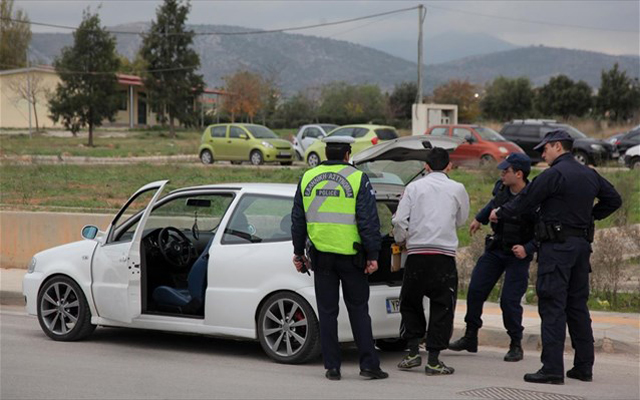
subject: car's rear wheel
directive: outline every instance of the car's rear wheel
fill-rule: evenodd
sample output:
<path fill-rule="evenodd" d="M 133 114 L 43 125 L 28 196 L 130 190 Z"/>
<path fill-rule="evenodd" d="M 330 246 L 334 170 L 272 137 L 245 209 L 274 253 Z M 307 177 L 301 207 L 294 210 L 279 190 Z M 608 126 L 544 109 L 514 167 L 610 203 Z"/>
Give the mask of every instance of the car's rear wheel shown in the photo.
<path fill-rule="evenodd" d="M 74 341 L 83 339 L 93 332 L 96 326 L 91 324 L 91 313 L 83 292 L 77 284 L 71 278 L 64 276 L 57 276 L 45 282 L 38 294 L 38 320 L 43 331 L 51 338 L 58 341 Z"/>
<path fill-rule="evenodd" d="M 482 156 L 480 160 L 480 165 L 483 166 L 490 165 L 496 163 L 496 161 L 491 155 L 487 154 L 486 154 Z"/>
<path fill-rule="evenodd" d="M 212 164 L 214 161 L 213 154 L 208 150 L 203 150 L 200 154 L 200 159 L 203 164 Z"/>
<path fill-rule="evenodd" d="M 313 310 L 306 300 L 297 294 L 289 292 L 280 292 L 271 296 L 265 301 L 260 309 L 257 322 L 259 340 L 263 349 L 268 356 L 279 363 L 296 364 L 304 363 L 317 357 L 320 353 L 319 326 L 317 318 Z"/>
<path fill-rule="evenodd" d="M 312 151 L 307 158 L 307 164 L 311 167 L 315 167 L 320 163 L 320 159 L 318 155 Z"/>
<path fill-rule="evenodd" d="M 393 338 L 389 339 L 378 339 L 374 342 L 378 348 L 383 351 L 402 351 L 406 349 L 408 345 L 408 341 L 400 338 Z"/>
<path fill-rule="evenodd" d="M 574 155 L 575 160 L 579 162 L 580 164 L 584 165 L 588 165 L 589 161 L 589 157 L 588 156 L 585 152 L 581 151 L 575 151 L 573 155 Z"/>
<path fill-rule="evenodd" d="M 630 164 L 629 164 L 631 169 L 638 170 L 640 170 L 640 157 L 636 157 L 636 158 L 631 160 Z"/>
<path fill-rule="evenodd" d="M 264 159 L 262 154 L 259 150 L 255 150 L 251 152 L 250 156 L 250 160 L 251 164 L 256 165 L 261 165 L 264 163 Z"/>

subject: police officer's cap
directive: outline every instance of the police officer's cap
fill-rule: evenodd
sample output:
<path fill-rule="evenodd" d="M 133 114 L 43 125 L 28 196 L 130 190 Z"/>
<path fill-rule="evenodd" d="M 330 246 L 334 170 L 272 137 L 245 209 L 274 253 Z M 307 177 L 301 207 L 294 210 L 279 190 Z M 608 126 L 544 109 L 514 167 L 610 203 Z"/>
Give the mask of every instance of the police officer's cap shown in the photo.
<path fill-rule="evenodd" d="M 530 172 L 531 166 L 531 159 L 526 154 L 522 153 L 512 153 L 496 167 L 499 169 L 504 170 L 511 167 L 515 170 L 526 172 Z"/>
<path fill-rule="evenodd" d="M 574 139 L 571 137 L 567 131 L 562 129 L 559 129 L 548 132 L 540 143 L 534 147 L 534 150 L 540 151 L 544 148 L 545 144 L 552 142 L 563 141 L 573 142 Z"/>
<path fill-rule="evenodd" d="M 328 136 L 322 139 L 322 141 L 329 145 L 345 146 L 349 146 L 355 142 L 354 138 L 350 136 Z"/>

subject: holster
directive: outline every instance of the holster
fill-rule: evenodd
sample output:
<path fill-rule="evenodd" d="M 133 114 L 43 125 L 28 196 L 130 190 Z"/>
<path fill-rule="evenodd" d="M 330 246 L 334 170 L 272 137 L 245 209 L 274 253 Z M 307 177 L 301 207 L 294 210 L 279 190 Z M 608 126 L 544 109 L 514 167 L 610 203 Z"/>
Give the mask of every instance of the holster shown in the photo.
<path fill-rule="evenodd" d="M 486 235 L 485 240 L 485 250 L 488 251 L 493 250 L 499 247 L 499 242 L 496 237 L 495 235 Z"/>
<path fill-rule="evenodd" d="M 366 263 L 366 258 L 364 250 L 361 244 L 354 241 L 353 246 L 353 247 L 357 252 L 353 257 L 354 266 L 357 268 L 364 268 Z"/>

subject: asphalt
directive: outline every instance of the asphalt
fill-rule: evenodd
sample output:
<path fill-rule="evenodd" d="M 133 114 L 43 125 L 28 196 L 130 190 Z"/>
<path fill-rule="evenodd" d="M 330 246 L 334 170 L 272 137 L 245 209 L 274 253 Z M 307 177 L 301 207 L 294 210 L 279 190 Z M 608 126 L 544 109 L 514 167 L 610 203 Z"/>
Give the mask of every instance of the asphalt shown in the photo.
<path fill-rule="evenodd" d="M 624 313 L 592 311 L 591 315 L 594 334 L 596 352 L 613 353 L 622 353 L 633 356 L 640 356 L 640 313 Z M 508 347 L 509 339 L 503 326 L 501 310 L 499 304 L 487 302 L 484 307 L 483 314 L 483 327 L 479 333 L 479 346 Z M 22 292 L 22 279 L 26 271 L 22 269 L 0 269 L 0 304 L 5 305 L 17 306 L 24 305 L 24 298 Z M 541 347 L 540 330 L 541 323 L 536 306 L 523 305 L 524 310 L 523 321 L 524 330 L 523 343 L 523 349 L 539 351 Z M 464 318 L 467 303 L 461 299 L 456 306 L 453 341 L 464 333 Z M 566 349 L 571 350 L 570 338 L 567 334 Z"/>

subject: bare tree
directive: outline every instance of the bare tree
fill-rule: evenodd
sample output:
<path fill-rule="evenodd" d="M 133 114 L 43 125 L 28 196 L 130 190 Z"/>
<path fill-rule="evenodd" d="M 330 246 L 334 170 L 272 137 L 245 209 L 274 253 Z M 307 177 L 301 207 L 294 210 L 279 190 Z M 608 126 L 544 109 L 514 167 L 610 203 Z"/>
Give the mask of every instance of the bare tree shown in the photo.
<path fill-rule="evenodd" d="M 36 132 L 39 131 L 39 127 L 37 111 L 37 105 L 46 102 L 50 89 L 44 84 L 41 76 L 34 74 L 30 70 L 25 75 L 9 79 L 8 86 L 16 95 L 11 100 L 15 105 L 24 100 L 28 102 L 28 106 L 33 109 L 35 118 Z"/>

